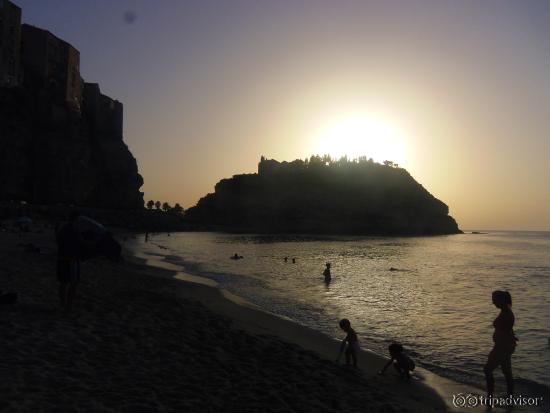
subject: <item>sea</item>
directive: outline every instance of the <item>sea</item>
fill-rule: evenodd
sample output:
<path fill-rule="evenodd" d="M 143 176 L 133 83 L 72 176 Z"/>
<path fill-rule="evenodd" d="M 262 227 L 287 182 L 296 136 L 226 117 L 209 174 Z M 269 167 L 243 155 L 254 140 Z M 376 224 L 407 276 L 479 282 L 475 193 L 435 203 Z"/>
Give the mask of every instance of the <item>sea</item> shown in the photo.
<path fill-rule="evenodd" d="M 146 256 L 171 263 L 187 273 L 211 280 L 224 289 L 267 311 L 338 338 L 343 336 L 337 322 L 347 317 L 358 334 L 361 346 L 387 356 L 387 346 L 393 342 L 400 342 L 417 364 L 442 376 L 484 389 L 483 365 L 492 346 L 493 321 L 499 312 L 490 299 L 493 290 L 506 290 L 512 293 L 516 332 L 519 342 L 512 359 L 517 393 L 527 397 L 542 397 L 550 403 L 550 232 L 546 232 L 472 231 L 462 234 L 430 237 L 286 236 L 192 232 L 152 234 L 146 244 L 143 236 L 131 241 L 134 248 Z M 331 263 L 332 282 L 328 285 L 324 283 L 323 272 L 327 261 Z M 497 392 L 506 392 L 501 371 L 496 370 Z M 230 259 L 235 253 L 244 257 L 239 260 Z"/>

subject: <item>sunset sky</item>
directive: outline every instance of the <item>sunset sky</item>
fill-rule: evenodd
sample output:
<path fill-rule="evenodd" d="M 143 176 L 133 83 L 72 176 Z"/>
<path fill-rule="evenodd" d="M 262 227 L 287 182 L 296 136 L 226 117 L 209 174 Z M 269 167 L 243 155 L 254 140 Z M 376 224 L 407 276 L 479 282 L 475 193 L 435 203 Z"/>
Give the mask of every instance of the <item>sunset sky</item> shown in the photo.
<path fill-rule="evenodd" d="M 192 206 L 200 197 L 213 190 L 216 181 L 234 174 L 255 172 L 261 155 L 279 160 L 302 159 L 316 153 L 365 155 L 379 161 L 389 159 L 406 168 L 417 181 L 446 204 L 462 229 L 515 229 L 550 230 L 550 1 L 413 1 L 289 1 L 63 0 L 12 0 L 23 9 L 23 21 L 49 30 L 81 51 L 81 74 L 88 82 L 99 82 L 102 92 L 124 103 L 124 136 L 144 178 L 145 198 Z"/>

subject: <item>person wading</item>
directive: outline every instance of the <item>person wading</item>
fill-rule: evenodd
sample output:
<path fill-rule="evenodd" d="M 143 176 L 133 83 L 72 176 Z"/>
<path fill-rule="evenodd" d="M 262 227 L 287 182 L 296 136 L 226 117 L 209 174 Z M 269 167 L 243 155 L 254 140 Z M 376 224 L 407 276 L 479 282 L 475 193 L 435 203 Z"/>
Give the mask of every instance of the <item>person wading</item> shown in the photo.
<path fill-rule="evenodd" d="M 506 291 L 494 291 L 492 294 L 492 301 L 495 306 L 500 309 L 500 313 L 493 322 L 494 330 L 493 338 L 494 346 L 490 352 L 484 370 L 486 380 L 488 396 L 493 396 L 494 390 L 494 381 L 493 372 L 499 365 L 505 377 L 507 386 L 507 394 L 512 396 L 514 388 L 511 363 L 511 357 L 515 350 L 517 341 L 518 341 L 514 333 L 513 329 L 515 318 L 511 309 L 512 305 L 512 299 L 510 293 Z"/>

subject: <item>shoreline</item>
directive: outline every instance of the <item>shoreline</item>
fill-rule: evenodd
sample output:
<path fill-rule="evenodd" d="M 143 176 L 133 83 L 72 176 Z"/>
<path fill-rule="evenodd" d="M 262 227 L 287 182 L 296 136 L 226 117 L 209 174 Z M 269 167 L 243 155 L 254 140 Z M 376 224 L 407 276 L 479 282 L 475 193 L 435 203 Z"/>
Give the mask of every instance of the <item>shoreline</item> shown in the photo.
<path fill-rule="evenodd" d="M 372 376 L 386 359 L 366 351 L 361 352 L 360 372 L 333 363 L 340 346 L 335 339 L 253 307 L 238 298 L 211 285 L 198 284 L 196 279 L 166 268 L 156 268 L 137 256 L 117 264 L 99 259 L 84 261 L 74 311 L 65 316 L 59 307 L 55 272 L 56 250 L 51 229 L 45 225 L 31 233 L 21 234 L 0 231 L 0 275 L 2 292 L 18 292 L 18 304 L 1 307 L 0 320 L 4 332 L 0 337 L 0 352 L 4 355 L 0 372 L 0 410 L 8 412 L 46 411 L 111 412 L 217 412 L 221 411 L 258 412 L 300 411 L 357 413 L 367 411 L 402 412 L 427 412 L 460 411 L 448 407 L 451 401 L 449 381 L 437 380 L 420 370 L 413 375 L 420 378 L 407 383 L 389 370 L 385 376 Z M 41 251 L 28 251 L 24 246 L 30 242 Z M 465 392 L 467 387 L 459 385 L 456 391 Z"/>
<path fill-rule="evenodd" d="M 131 249 L 127 249 L 134 263 L 167 272 L 165 276 L 171 276 L 186 285 L 181 294 L 184 299 L 196 299 L 212 311 L 230 317 L 237 326 L 253 334 L 266 334 L 273 335 L 304 348 L 315 352 L 325 359 L 333 361 L 338 352 L 340 340 L 308 327 L 299 324 L 292 320 L 265 310 L 228 291 L 218 287 L 216 282 L 207 278 L 187 273 L 177 265 L 166 260 L 163 255 L 149 256 L 145 253 Z M 378 385 L 391 387 L 394 392 L 398 392 L 407 404 L 421 402 L 420 406 L 415 406 L 414 411 L 418 407 L 422 412 L 431 409 L 457 412 L 464 411 L 452 405 L 453 394 L 484 394 L 484 390 L 440 376 L 418 365 L 413 374 L 412 383 L 403 382 L 389 369 L 383 377 L 376 374 L 389 359 L 369 349 L 361 348 L 358 364 L 362 374 L 369 380 L 375 380 Z M 476 408 L 468 408 L 467 411 L 480 411 L 481 407 Z"/>

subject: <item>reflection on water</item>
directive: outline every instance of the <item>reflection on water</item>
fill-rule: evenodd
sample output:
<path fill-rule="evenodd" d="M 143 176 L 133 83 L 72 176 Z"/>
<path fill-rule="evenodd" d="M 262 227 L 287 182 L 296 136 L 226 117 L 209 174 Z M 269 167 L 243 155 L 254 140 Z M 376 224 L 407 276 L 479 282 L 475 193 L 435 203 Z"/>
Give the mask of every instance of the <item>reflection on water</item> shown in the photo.
<path fill-rule="evenodd" d="M 492 322 L 498 312 L 491 302 L 491 292 L 496 289 L 509 290 L 513 296 L 516 319 L 516 333 L 520 340 L 513 361 L 515 375 L 524 386 L 550 383 L 550 348 L 548 341 L 550 334 L 550 233 L 493 232 L 488 234 L 469 234 L 421 238 L 347 237 L 280 237 L 207 233 L 185 233 L 153 236 L 151 241 L 168 249 L 162 251 L 187 271 L 213 279 L 222 287 L 268 310 L 334 336 L 340 336 L 336 321 L 344 317 L 350 319 L 359 335 L 363 346 L 385 354 L 388 343 L 394 340 L 401 342 L 422 365 L 452 378 L 479 385 L 483 382 L 482 368 L 492 344 Z M 332 281 L 328 288 L 323 282 L 324 262 L 331 262 Z M 235 253 L 245 256 L 243 260 L 228 259 Z"/>

